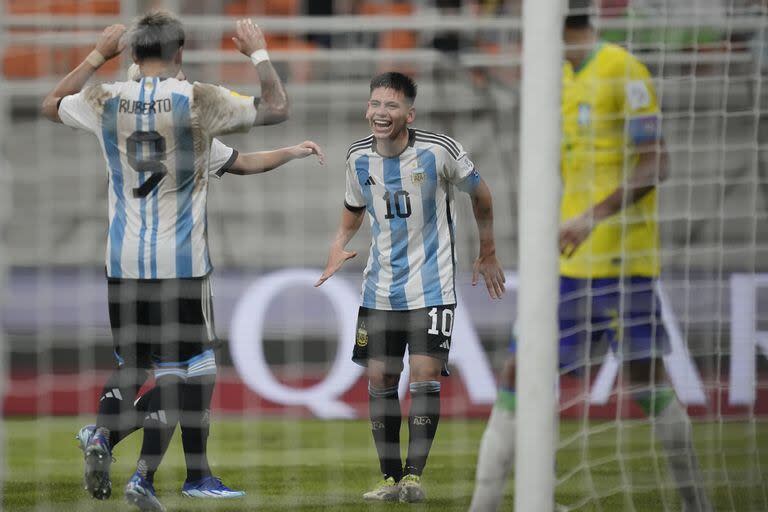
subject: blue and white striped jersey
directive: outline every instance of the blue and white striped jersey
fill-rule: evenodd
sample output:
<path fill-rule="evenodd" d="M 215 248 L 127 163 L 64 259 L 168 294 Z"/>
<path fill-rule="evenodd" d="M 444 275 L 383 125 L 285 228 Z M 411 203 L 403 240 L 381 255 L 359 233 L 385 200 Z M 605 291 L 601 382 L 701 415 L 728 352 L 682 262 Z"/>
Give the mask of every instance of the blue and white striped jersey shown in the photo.
<path fill-rule="evenodd" d="M 253 97 L 241 96 L 220 86 L 169 79 L 146 77 L 139 80 L 89 86 L 80 93 L 62 98 L 59 107 L 59 115 L 64 124 L 93 133 L 99 140 L 107 166 L 109 181 L 109 227 L 106 254 L 106 267 L 108 277 L 136 279 L 200 278 L 213 270 L 208 251 L 206 206 L 209 169 L 216 164 L 214 171 L 231 164 L 237 154 L 213 138 L 219 134 L 250 130 L 257 115 Z"/>
<path fill-rule="evenodd" d="M 409 310 L 456 303 L 454 287 L 456 260 L 454 242 L 454 186 L 471 193 L 481 180 L 472 162 L 459 143 L 447 136 L 420 130 L 410 129 L 409 144 L 400 156 L 388 158 L 377 154 L 373 135 L 352 144 L 347 155 L 345 206 L 351 210 L 366 209 L 371 223 L 372 241 L 362 289 L 362 305 L 368 308 L 384 310 Z"/>

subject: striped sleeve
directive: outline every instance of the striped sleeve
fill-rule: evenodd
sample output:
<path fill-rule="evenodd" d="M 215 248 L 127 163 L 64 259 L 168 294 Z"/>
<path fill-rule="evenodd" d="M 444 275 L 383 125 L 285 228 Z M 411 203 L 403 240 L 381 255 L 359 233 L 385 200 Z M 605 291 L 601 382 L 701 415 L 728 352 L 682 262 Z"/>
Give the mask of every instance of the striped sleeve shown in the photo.
<path fill-rule="evenodd" d="M 452 138 L 442 134 L 438 134 L 421 130 L 417 130 L 416 137 L 418 141 L 431 143 L 443 149 L 443 164 L 441 168 L 443 178 L 466 192 L 471 193 L 480 181 L 480 176 L 476 169 L 474 164 L 461 144 Z"/>
<path fill-rule="evenodd" d="M 346 187 L 344 204 L 347 209 L 354 212 L 362 210 L 366 207 L 366 203 L 365 196 L 354 169 L 351 160 L 347 158 L 346 169 Z"/>

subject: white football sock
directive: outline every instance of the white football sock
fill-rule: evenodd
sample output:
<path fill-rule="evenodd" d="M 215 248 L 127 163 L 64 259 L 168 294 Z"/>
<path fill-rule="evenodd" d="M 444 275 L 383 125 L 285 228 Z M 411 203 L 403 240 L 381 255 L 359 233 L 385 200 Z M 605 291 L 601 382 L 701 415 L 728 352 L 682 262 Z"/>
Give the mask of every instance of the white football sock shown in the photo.
<path fill-rule="evenodd" d="M 692 431 L 689 416 L 679 402 L 675 399 L 655 418 L 656 434 L 665 452 L 670 473 L 681 496 L 684 512 L 711 512 L 713 509 L 702 486 L 703 480 L 692 441 Z"/>
<path fill-rule="evenodd" d="M 515 444 L 515 413 L 498 405 L 494 406 L 481 441 L 477 466 L 476 481 L 474 492 L 469 512 L 495 512 L 499 507 L 507 482 L 507 477 L 514 462 Z"/>

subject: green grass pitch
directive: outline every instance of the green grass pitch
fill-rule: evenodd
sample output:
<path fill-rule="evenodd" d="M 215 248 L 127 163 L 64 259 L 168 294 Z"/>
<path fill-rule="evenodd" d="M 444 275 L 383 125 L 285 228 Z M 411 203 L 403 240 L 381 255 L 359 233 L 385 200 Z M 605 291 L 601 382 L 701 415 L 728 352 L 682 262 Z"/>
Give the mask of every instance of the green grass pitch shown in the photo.
<path fill-rule="evenodd" d="M 294 511 L 413 510 L 449 512 L 467 510 L 472 490 L 477 451 L 485 422 L 472 420 L 442 420 L 423 481 L 429 501 L 421 505 L 363 503 L 360 497 L 378 478 L 375 452 L 366 421 L 320 421 L 316 420 L 215 418 L 208 452 L 215 472 L 230 486 L 247 490 L 247 499 L 217 502 L 183 499 L 179 492 L 185 474 L 178 433 L 156 478 L 158 493 L 168 510 L 203 511 L 290 510 Z M 579 422 L 562 422 L 556 474 L 561 482 L 556 495 L 557 503 L 581 510 L 635 511 L 680 510 L 676 495 L 666 475 L 663 457 L 648 443 L 650 428 L 642 422 L 592 423 L 587 437 Z M 42 418 L 35 420 L 7 420 L 2 423 L 6 432 L 3 511 L 93 511 L 116 512 L 131 510 L 122 500 L 122 487 L 134 468 L 141 435 L 134 434 L 116 449 L 113 470 L 113 497 L 101 503 L 87 497 L 81 487 L 82 460 L 73 435 L 86 420 L 82 418 Z M 696 426 L 697 448 L 716 510 L 768 511 L 768 423 L 750 423 L 701 423 Z M 509 485 L 505 510 L 511 510 L 513 485 Z"/>

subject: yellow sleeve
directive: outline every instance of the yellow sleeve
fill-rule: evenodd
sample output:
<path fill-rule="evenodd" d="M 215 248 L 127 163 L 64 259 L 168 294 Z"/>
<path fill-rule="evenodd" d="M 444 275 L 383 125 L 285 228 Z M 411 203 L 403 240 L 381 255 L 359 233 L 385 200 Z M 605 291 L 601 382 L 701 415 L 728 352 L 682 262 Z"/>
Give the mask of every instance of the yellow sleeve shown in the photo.
<path fill-rule="evenodd" d="M 656 92 L 649 71 L 645 65 L 632 55 L 627 54 L 627 58 L 623 67 L 623 79 L 619 82 L 622 86 L 620 91 L 623 116 L 628 124 L 628 133 L 631 139 L 635 144 L 639 144 L 656 141 L 661 137 L 660 112 Z"/>

